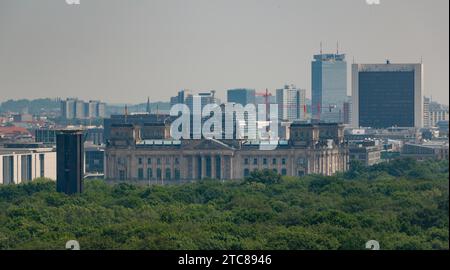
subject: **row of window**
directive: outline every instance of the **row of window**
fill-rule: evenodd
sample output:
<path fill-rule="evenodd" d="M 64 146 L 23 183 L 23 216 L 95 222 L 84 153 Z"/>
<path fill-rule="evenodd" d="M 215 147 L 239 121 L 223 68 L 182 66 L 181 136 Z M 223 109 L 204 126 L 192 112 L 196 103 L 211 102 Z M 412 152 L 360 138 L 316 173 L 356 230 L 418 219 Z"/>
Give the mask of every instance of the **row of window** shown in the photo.
<path fill-rule="evenodd" d="M 259 158 L 244 158 L 244 165 L 250 165 L 250 162 L 251 160 L 253 165 L 258 165 L 259 163 Z M 262 164 L 264 165 L 268 165 L 269 159 L 267 158 L 262 158 Z M 271 160 L 271 164 L 273 165 L 277 165 L 278 161 L 278 159 L 276 158 L 272 158 Z M 281 163 L 282 165 L 286 165 L 286 158 L 281 158 Z"/>
<path fill-rule="evenodd" d="M 161 165 L 162 158 L 157 158 L 151 159 L 153 158 L 147 158 L 147 164 L 152 164 L 155 160 L 157 165 Z M 138 158 L 138 164 L 141 165 L 143 164 L 144 160 L 143 158 Z M 179 160 L 178 158 L 174 158 L 174 164 L 177 165 L 179 164 Z M 170 158 L 166 158 L 166 164 L 170 164 Z"/>
<path fill-rule="evenodd" d="M 161 168 L 157 168 L 155 175 L 152 168 L 148 168 L 147 171 L 146 176 L 144 176 L 144 169 L 142 168 L 138 168 L 138 179 L 141 180 L 148 179 L 146 180 L 154 179 L 161 180 L 162 178 L 162 174 L 163 172 Z M 180 179 L 181 174 L 179 169 L 175 169 L 173 174 L 172 176 L 172 172 L 170 168 L 166 168 L 165 171 L 164 175 L 164 179 L 167 180 L 176 179 L 174 180 Z"/>

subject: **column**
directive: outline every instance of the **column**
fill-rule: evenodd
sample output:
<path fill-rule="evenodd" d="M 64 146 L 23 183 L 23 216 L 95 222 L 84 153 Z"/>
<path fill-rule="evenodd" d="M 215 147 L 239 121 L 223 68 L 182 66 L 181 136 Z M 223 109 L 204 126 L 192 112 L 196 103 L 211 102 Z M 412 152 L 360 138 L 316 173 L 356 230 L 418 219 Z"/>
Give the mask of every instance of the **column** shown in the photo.
<path fill-rule="evenodd" d="M 213 155 L 211 157 L 211 177 L 212 179 L 216 179 L 216 157 L 217 156 Z"/>
<path fill-rule="evenodd" d="M 201 166 L 202 164 L 201 171 L 201 179 L 206 178 L 206 156 L 202 156 L 201 159 Z"/>
<path fill-rule="evenodd" d="M 226 174 L 224 174 L 225 170 L 225 165 L 224 161 L 225 157 L 224 155 L 221 155 L 220 160 L 221 166 L 220 175 L 220 179 L 225 179 L 224 175 Z"/>

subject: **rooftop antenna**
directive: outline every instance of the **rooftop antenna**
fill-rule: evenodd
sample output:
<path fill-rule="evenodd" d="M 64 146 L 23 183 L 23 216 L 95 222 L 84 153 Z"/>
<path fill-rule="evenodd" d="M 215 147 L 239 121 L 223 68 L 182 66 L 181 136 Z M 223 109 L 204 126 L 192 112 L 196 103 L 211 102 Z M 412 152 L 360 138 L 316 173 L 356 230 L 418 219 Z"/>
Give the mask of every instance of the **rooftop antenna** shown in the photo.
<path fill-rule="evenodd" d="M 323 54 L 323 45 L 321 40 L 320 45 L 320 54 Z"/>

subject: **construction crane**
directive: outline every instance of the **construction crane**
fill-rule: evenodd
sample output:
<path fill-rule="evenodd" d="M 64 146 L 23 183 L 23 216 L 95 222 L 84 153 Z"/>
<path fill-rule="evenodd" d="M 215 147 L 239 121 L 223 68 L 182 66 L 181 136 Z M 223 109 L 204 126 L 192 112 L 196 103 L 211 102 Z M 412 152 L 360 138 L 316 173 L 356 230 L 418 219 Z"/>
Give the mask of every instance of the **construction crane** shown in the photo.
<path fill-rule="evenodd" d="M 269 118 L 269 100 L 268 100 L 272 95 L 267 88 L 266 88 L 265 92 L 257 92 L 256 91 L 255 96 L 260 96 L 264 97 L 266 108 L 266 120 L 270 119 Z"/>

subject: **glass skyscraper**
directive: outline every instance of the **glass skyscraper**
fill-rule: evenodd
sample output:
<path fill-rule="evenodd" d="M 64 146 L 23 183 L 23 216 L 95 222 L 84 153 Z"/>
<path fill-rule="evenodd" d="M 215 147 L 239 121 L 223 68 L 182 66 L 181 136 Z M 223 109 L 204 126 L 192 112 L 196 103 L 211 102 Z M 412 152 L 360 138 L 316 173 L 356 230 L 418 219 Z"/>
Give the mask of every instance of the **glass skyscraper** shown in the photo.
<path fill-rule="evenodd" d="M 345 54 L 321 54 L 317 55 L 314 55 L 314 61 L 312 61 L 312 120 L 331 123 L 342 123 L 344 119 L 344 103 L 347 102 L 347 64 L 345 60 Z"/>
<path fill-rule="evenodd" d="M 255 104 L 255 90 L 253 89 L 231 89 L 227 91 L 227 102 L 232 103 L 236 103 L 245 106 L 248 104 Z"/>

